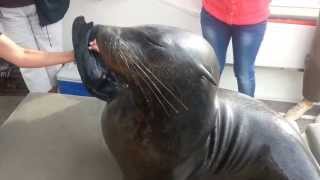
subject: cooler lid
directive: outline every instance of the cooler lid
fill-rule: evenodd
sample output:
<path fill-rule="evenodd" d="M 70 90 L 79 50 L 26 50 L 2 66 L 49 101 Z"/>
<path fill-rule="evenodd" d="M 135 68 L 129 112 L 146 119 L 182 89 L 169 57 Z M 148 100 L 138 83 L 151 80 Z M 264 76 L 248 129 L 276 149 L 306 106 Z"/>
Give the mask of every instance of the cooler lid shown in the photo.
<path fill-rule="evenodd" d="M 78 71 L 77 67 L 74 62 L 66 64 L 60 69 L 60 70 L 57 75 L 57 80 L 60 81 L 66 81 L 77 82 L 82 83 L 79 72 Z"/>

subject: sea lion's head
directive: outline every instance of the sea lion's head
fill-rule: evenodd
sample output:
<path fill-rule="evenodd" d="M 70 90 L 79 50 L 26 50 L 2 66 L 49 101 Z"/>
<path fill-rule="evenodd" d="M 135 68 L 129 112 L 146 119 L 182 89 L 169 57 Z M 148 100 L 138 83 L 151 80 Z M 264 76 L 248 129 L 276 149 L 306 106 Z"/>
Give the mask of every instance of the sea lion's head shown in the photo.
<path fill-rule="evenodd" d="M 130 89 L 140 101 L 150 104 L 156 104 L 166 112 L 166 114 L 177 113 L 183 110 L 187 110 L 191 104 L 196 105 L 198 99 L 214 98 L 217 88 L 219 80 L 219 69 L 215 54 L 211 47 L 202 37 L 186 31 L 173 27 L 155 25 L 131 27 L 120 27 L 96 25 L 92 23 L 86 23 L 83 17 L 79 17 L 74 21 L 73 30 L 73 42 L 79 71 L 82 79 L 92 94 L 104 100 L 110 101 L 123 89 Z M 95 37 L 100 50 L 100 54 L 88 50 L 88 43 Z"/>

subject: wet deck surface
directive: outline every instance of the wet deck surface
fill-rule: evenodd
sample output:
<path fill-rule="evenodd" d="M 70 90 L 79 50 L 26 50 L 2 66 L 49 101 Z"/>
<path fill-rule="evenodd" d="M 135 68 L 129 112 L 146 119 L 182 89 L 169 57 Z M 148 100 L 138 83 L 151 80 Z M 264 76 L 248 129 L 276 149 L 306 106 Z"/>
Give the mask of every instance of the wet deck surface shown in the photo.
<path fill-rule="evenodd" d="M 23 100 L 24 96 L 0 96 L 0 125 L 5 121 L 14 110 L 21 101 Z M 315 118 L 319 113 L 320 115 L 320 106 L 318 105 L 316 106 L 315 106 L 305 114 L 302 118 L 297 121 L 300 128 L 303 131 L 307 125 L 314 122 Z M 284 114 L 290 107 L 294 106 L 294 103 L 281 102 L 277 101 L 264 101 L 270 108 L 282 114 Z"/>
<path fill-rule="evenodd" d="M 63 96 L 56 94 L 32 94 L 25 97 L 0 97 L 0 110 L 6 114 L 1 116 L 2 120 L 7 119 L 0 128 L 0 179 L 16 179 L 33 180 L 38 179 L 55 180 L 59 179 L 68 180 L 121 180 L 122 174 L 106 144 L 105 146 L 100 126 L 100 116 L 104 107 L 105 103 L 94 98 L 71 96 Z M 294 104 L 269 101 L 265 101 L 268 106 L 281 112 L 285 112 Z M 319 109 L 317 107 L 308 113 L 309 121 L 299 120 L 300 128 L 303 129 L 305 125 L 313 121 L 310 117 L 314 117 Z M 14 112 L 9 116 L 12 111 Z"/>

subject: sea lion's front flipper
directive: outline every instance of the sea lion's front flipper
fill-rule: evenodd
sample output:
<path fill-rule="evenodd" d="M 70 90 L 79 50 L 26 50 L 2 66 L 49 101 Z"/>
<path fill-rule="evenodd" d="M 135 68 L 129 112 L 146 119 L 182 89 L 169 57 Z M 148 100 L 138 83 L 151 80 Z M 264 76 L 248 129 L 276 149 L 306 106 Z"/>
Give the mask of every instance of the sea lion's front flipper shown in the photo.
<path fill-rule="evenodd" d="M 88 49 L 89 42 L 95 38 L 96 31 L 101 27 L 99 26 L 94 26 L 92 22 L 86 24 L 84 17 L 80 16 L 75 19 L 73 24 L 72 33 L 73 47 L 74 47 L 76 62 L 81 78 L 88 90 L 92 95 L 101 99 L 108 102 L 112 101 L 118 92 L 118 83 L 117 79 L 111 71 L 105 65 L 101 59 L 100 55 L 97 53 Z"/>

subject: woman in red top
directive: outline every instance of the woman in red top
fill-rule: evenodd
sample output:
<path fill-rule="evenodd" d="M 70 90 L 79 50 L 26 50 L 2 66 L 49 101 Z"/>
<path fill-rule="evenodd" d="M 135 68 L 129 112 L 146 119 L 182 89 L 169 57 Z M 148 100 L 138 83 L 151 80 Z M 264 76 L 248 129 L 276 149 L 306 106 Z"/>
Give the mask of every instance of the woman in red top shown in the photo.
<path fill-rule="evenodd" d="M 220 66 L 220 72 L 222 73 L 225 64 L 227 48 L 231 38 L 232 39 L 234 62 L 234 72 L 237 79 L 238 87 L 239 92 L 246 94 L 253 97 L 255 89 L 255 72 L 254 65 L 257 53 L 261 43 L 262 42 L 266 27 L 266 21 L 269 15 L 269 4 L 270 0 L 203 0 L 203 8 L 201 14 L 201 24 L 203 36 L 212 46 L 217 56 Z"/>

